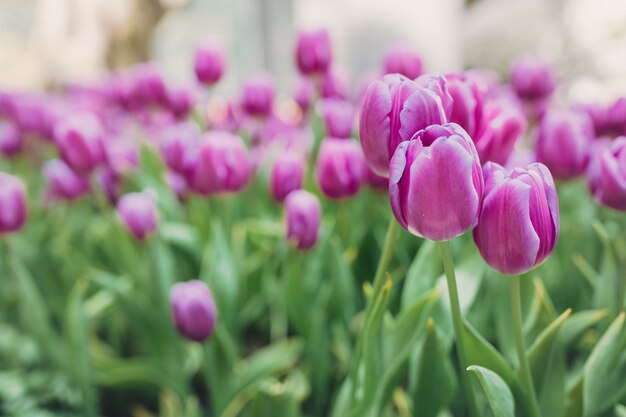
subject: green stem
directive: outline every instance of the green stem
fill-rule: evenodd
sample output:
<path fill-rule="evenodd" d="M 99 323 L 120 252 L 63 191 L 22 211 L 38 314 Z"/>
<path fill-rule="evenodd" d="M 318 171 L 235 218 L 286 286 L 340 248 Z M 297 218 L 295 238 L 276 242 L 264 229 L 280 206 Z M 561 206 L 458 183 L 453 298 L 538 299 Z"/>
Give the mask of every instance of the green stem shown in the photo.
<path fill-rule="evenodd" d="M 470 365 L 468 362 L 465 347 L 463 321 L 458 294 L 453 259 L 451 254 L 449 241 L 441 241 L 439 245 L 443 265 L 448 287 L 448 292 L 450 303 L 452 319 L 456 341 L 456 350 L 458 359 L 460 366 L 461 382 L 471 416 L 476 417 L 480 416 L 477 406 L 468 372 L 466 370 Z"/>
<path fill-rule="evenodd" d="M 370 306 L 372 301 L 381 290 L 385 282 L 385 275 L 393 250 L 392 251 L 396 238 L 398 229 L 398 225 L 393 215 L 391 215 L 383 246 L 383 249 L 377 268 L 373 282 L 373 293 L 368 302 L 368 307 Z"/>
<path fill-rule="evenodd" d="M 520 294 L 520 279 L 518 275 L 511 277 L 510 286 L 510 299 L 514 333 L 517 352 L 519 360 L 520 372 L 526 396 L 530 404 L 531 417 L 540 417 L 541 413 L 539 408 L 526 352 L 522 327 L 521 297 Z"/>

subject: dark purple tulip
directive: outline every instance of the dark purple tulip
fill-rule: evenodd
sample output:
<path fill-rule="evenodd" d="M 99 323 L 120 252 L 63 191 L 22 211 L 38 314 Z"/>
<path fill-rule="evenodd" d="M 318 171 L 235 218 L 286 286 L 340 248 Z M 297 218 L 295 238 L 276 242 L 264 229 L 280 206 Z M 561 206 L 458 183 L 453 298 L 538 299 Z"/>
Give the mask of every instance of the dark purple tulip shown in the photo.
<path fill-rule="evenodd" d="M 207 44 L 196 49 L 195 54 L 194 69 L 196 77 L 199 82 L 208 86 L 211 86 L 218 82 L 222 77 L 226 68 L 226 55 L 222 47 L 217 44 Z"/>
<path fill-rule="evenodd" d="M 516 60 L 512 63 L 509 74 L 511 83 L 517 95 L 522 99 L 531 101 L 547 99 L 555 89 L 556 83 L 555 77 L 549 64 L 540 59 L 531 57 L 524 57 Z"/>
<path fill-rule="evenodd" d="M 52 200 L 63 199 L 71 200 L 80 197 L 89 191 L 89 182 L 85 179 L 77 175 L 66 163 L 61 160 L 56 159 L 48 161 L 43 165 L 42 170 L 48 186 L 47 197 Z"/>
<path fill-rule="evenodd" d="M 485 195 L 479 221 L 473 232 L 474 240 L 482 256 L 489 265 L 501 273 L 513 275 L 522 274 L 541 264 L 551 254 L 557 241 L 559 233 L 559 216 L 558 199 L 554 183 L 550 172 L 543 164 L 534 163 L 525 168 L 516 168 L 508 172 L 498 164 L 488 162 L 483 169 L 485 180 Z"/>
<path fill-rule="evenodd" d="M 208 287 L 204 282 L 197 280 L 190 280 L 192 281 L 176 283 L 172 288 L 170 294 L 170 301 L 174 323 L 179 333 L 184 337 L 190 340 L 198 342 L 203 342 L 211 336 L 217 323 L 217 308 L 211 292 Z"/>
<path fill-rule="evenodd" d="M 302 187 L 305 171 L 305 162 L 303 157 L 298 153 L 291 151 L 284 151 L 277 156 L 272 167 L 270 175 L 270 190 L 273 197 L 277 202 L 282 202 L 289 193 Z"/>
<path fill-rule="evenodd" d="M 275 95 L 275 89 L 273 81 L 270 75 L 262 73 L 250 76 L 244 81 L 241 99 L 241 106 L 244 111 L 250 115 L 255 116 L 266 117 L 272 112 Z"/>
<path fill-rule="evenodd" d="M 248 153 L 241 139 L 237 136 L 227 132 L 213 131 L 204 135 L 197 150 L 189 155 L 185 174 L 189 186 L 192 191 L 204 195 L 209 195 L 227 192 L 237 192 L 246 186 L 251 174 L 250 163 Z"/>
<path fill-rule="evenodd" d="M 411 233 L 435 241 L 449 240 L 462 234 L 476 223 L 479 214 L 483 191 L 483 177 L 479 158 L 473 143 L 465 131 L 457 124 L 452 123 L 444 125 L 433 125 L 416 133 L 410 141 L 402 142 L 398 147 L 390 163 L 389 188 L 392 211 L 400 224 Z"/>
<path fill-rule="evenodd" d="M 321 222 L 321 210 L 319 202 L 316 196 L 304 190 L 294 190 L 285 198 L 285 204 L 287 233 L 287 239 L 295 245 L 299 250 L 307 250 L 313 247 L 317 241 Z"/>
<path fill-rule="evenodd" d="M 589 186 L 596 200 L 600 203 L 616 210 L 626 211 L 626 137 L 622 136 L 612 141 L 606 140 L 598 140 L 594 142 L 594 148 L 588 174 L 589 178 Z"/>
<path fill-rule="evenodd" d="M 485 103 L 479 129 L 477 133 L 473 138 L 476 148 L 482 163 L 490 161 L 502 164 L 506 164 L 514 149 L 515 145 L 522 136 L 526 128 L 526 119 L 522 110 L 514 103 L 507 99 L 502 98 L 489 100 Z"/>
<path fill-rule="evenodd" d="M 350 81 L 348 75 L 344 70 L 330 67 L 323 76 L 319 90 L 319 95 L 323 98 L 333 98 L 346 100 L 349 98 L 350 86 Z"/>
<path fill-rule="evenodd" d="M 359 130 L 361 145 L 368 165 L 378 174 L 384 176 L 389 176 L 389 162 L 397 146 L 402 142 L 411 139 L 414 133 L 430 125 L 446 123 L 446 119 L 440 97 L 429 88 L 422 88 L 415 82 L 399 74 L 389 74 L 369 86 L 364 98 L 360 113 Z"/>
<path fill-rule="evenodd" d="M 200 131 L 195 123 L 181 123 L 168 126 L 161 135 L 160 144 L 160 152 L 164 162 L 170 169 L 178 173 L 184 173 L 186 168 L 186 157 L 188 150 L 195 146 L 199 143 L 200 135 Z"/>
<path fill-rule="evenodd" d="M 322 141 L 319 151 L 316 168 L 316 175 L 318 184 L 325 195 L 330 198 L 336 199 L 354 196 L 357 194 L 365 178 L 365 163 L 362 151 L 357 142 L 350 139 L 331 138 L 329 137 Z"/>
<path fill-rule="evenodd" d="M 422 61 L 420 57 L 410 46 L 403 44 L 395 44 L 388 50 L 384 57 L 383 66 L 383 70 L 385 74 L 399 73 L 411 79 L 415 79 L 422 74 Z"/>
<path fill-rule="evenodd" d="M 117 213 L 119 218 L 125 226 L 138 240 L 143 241 L 147 236 L 155 231 L 157 227 L 158 215 L 156 204 L 156 199 L 154 194 L 149 192 L 137 192 L 123 195 L 119 200 L 117 204 Z"/>
<path fill-rule="evenodd" d="M 9 121 L 4 121 L 0 120 L 0 153 L 6 156 L 11 156 L 16 154 L 20 152 L 22 148 L 22 134 L 14 123 Z"/>
<path fill-rule="evenodd" d="M 308 31 L 301 31 L 298 33 L 296 47 L 296 63 L 299 70 L 303 75 L 319 75 L 325 73 L 329 67 L 332 57 L 332 51 L 330 37 L 327 30 L 323 29 Z"/>
<path fill-rule="evenodd" d="M 105 162 L 106 157 L 103 145 L 103 136 L 104 132 L 100 120 L 94 115 L 90 113 L 79 113 L 68 116 L 57 124 L 54 131 L 55 140 L 59 150 L 61 158 L 77 173 L 83 175 L 91 172 L 100 165 Z"/>
<path fill-rule="evenodd" d="M 303 113 L 307 112 L 312 102 L 315 91 L 315 86 L 313 82 L 310 78 L 304 77 L 300 77 L 296 86 L 293 98 L 299 106 Z"/>
<path fill-rule="evenodd" d="M 25 223 L 27 216 L 27 207 L 25 187 L 21 179 L 6 173 L 0 172 L 0 234 L 15 232 L 21 229 Z"/>
<path fill-rule="evenodd" d="M 353 105 L 347 101 L 335 99 L 324 99 L 319 103 L 318 108 L 326 129 L 326 135 L 331 137 L 344 138 L 348 138 L 352 136 L 356 114 Z"/>
<path fill-rule="evenodd" d="M 556 179 L 569 180 L 584 173 L 589 163 L 591 143 L 594 134 L 591 120 L 586 114 L 574 111 L 560 110 L 551 110 L 546 113 L 541 121 L 538 132 L 536 148 L 537 160 L 547 166 Z"/>

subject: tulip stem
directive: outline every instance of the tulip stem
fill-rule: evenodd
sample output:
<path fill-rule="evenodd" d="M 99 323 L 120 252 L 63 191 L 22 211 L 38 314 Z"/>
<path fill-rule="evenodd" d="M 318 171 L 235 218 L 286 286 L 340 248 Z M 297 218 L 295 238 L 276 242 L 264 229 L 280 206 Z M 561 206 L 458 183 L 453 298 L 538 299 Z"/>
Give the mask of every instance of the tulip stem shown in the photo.
<path fill-rule="evenodd" d="M 393 250 L 393 246 L 397 236 L 398 226 L 394 216 L 392 215 L 389 222 L 383 246 L 383 249 L 377 268 L 373 283 L 373 292 L 369 301 L 372 301 L 381 290 L 385 282 L 385 275 Z M 368 306 L 371 304 L 368 301 Z"/>
<path fill-rule="evenodd" d="M 531 417 L 540 417 L 541 413 L 539 408 L 529 364 L 526 352 L 522 326 L 521 298 L 520 291 L 520 277 L 516 275 L 511 277 L 510 286 L 510 299 L 516 348 L 519 360 L 520 372 L 527 400 L 530 404 L 530 413 Z"/>
<path fill-rule="evenodd" d="M 450 303 L 452 319 L 456 342 L 456 347 L 457 357 L 460 365 L 461 383 L 467 401 L 469 412 L 472 417 L 478 417 L 481 415 L 478 410 L 471 383 L 467 369 L 470 365 L 467 359 L 464 337 L 463 321 L 458 294 L 453 259 L 451 254 L 449 241 L 440 241 L 439 246 L 448 288 L 448 292 Z"/>

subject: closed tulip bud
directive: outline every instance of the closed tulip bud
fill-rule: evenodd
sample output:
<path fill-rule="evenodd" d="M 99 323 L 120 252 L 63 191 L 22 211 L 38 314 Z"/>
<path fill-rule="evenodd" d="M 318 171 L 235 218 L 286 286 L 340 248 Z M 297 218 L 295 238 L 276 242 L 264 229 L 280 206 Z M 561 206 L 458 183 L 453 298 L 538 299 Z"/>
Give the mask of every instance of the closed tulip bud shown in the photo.
<path fill-rule="evenodd" d="M 553 110 L 547 112 L 542 119 L 539 127 L 536 148 L 537 160 L 547 166 L 555 178 L 562 180 L 572 179 L 584 173 L 589 163 L 591 143 L 593 136 L 593 127 L 591 121 L 587 115 L 579 112 L 559 110 Z"/>
<path fill-rule="evenodd" d="M 476 223 L 483 195 L 483 177 L 479 158 L 473 143 L 465 131 L 457 124 L 451 123 L 444 125 L 434 125 L 416 133 L 412 139 L 399 145 L 390 163 L 389 190 L 392 210 L 399 223 L 410 232 L 430 240 L 439 241 L 449 240 L 462 234 Z"/>
<path fill-rule="evenodd" d="M 430 89 L 421 87 L 415 82 L 399 74 L 389 74 L 369 85 L 360 110 L 359 130 L 361 145 L 368 165 L 378 174 L 384 176 L 389 176 L 389 162 L 396 148 L 401 142 L 409 140 L 415 132 L 430 125 L 446 123 L 446 118 L 440 97 Z"/>
<path fill-rule="evenodd" d="M 218 82 L 222 77 L 226 68 L 226 57 L 223 48 L 217 44 L 208 44 L 197 48 L 195 52 L 194 69 L 196 77 L 199 82 L 208 86 L 211 86 Z"/>
<path fill-rule="evenodd" d="M 351 137 L 354 125 L 355 115 L 356 117 L 355 110 L 351 103 L 343 100 L 333 99 L 324 99 L 319 104 L 318 108 L 326 129 L 327 136 L 339 138 L 347 138 Z"/>
<path fill-rule="evenodd" d="M 319 88 L 319 93 L 322 98 L 333 98 L 345 100 L 349 99 L 350 89 L 350 81 L 347 72 L 342 69 L 334 68 L 329 68 L 323 76 L 321 84 Z"/>
<path fill-rule="evenodd" d="M 15 232 L 22 228 L 27 218 L 27 207 L 25 187 L 22 181 L 18 178 L 9 174 L 0 172 L 0 234 Z"/>
<path fill-rule="evenodd" d="M 150 234 L 156 230 L 158 217 L 155 194 L 148 192 L 138 192 L 123 195 L 119 200 L 117 204 L 117 214 L 119 218 L 124 225 L 138 240 L 142 241 Z"/>
<path fill-rule="evenodd" d="M 321 144 L 317 161 L 316 172 L 317 181 L 322 191 L 327 197 L 335 199 L 349 197 L 353 196 L 357 194 L 365 178 L 365 163 L 362 151 L 357 142 L 350 139 L 326 138 Z"/>
<path fill-rule="evenodd" d="M 47 197 L 53 200 L 60 199 L 65 199 L 70 200 L 75 199 L 85 194 L 89 189 L 89 182 L 85 179 L 79 176 L 63 161 L 54 159 L 46 162 L 43 167 L 42 170 L 48 186 Z"/>
<path fill-rule="evenodd" d="M 271 193 L 274 199 L 279 202 L 283 201 L 289 193 L 302 187 L 304 177 L 305 165 L 304 159 L 300 154 L 290 151 L 285 151 L 278 155 L 273 164 L 270 175 L 270 187 Z"/>
<path fill-rule="evenodd" d="M 626 137 L 619 137 L 613 140 L 598 140 L 594 142 L 591 161 L 588 172 L 589 186 L 596 200 L 600 203 L 615 210 L 626 211 Z"/>
<path fill-rule="evenodd" d="M 509 74 L 511 83 L 517 95 L 522 99 L 531 101 L 544 99 L 549 97 L 555 89 L 556 83 L 554 75 L 551 68 L 547 62 L 537 58 L 527 57 L 518 59 L 512 63 Z"/>
<path fill-rule="evenodd" d="M 134 73 L 134 93 L 141 104 L 145 106 L 151 104 L 162 104 L 166 103 L 166 87 L 161 73 L 156 64 L 151 63 L 139 64 L 133 69 Z"/>
<path fill-rule="evenodd" d="M 77 173 L 83 175 L 88 174 L 104 162 L 106 157 L 103 145 L 103 128 L 98 118 L 91 113 L 73 114 L 62 120 L 55 126 L 54 133 L 56 143 L 60 153 L 61 158 Z"/>
<path fill-rule="evenodd" d="M 188 192 L 188 186 L 185 177 L 182 175 L 172 171 L 168 171 L 165 177 L 165 181 L 170 189 L 176 196 L 180 202 L 184 200 Z"/>
<path fill-rule="evenodd" d="M 396 44 L 391 47 L 384 56 L 384 73 L 388 74 L 399 73 L 413 80 L 422 74 L 422 61 L 420 57 L 410 46 L 402 44 Z"/>
<path fill-rule="evenodd" d="M 522 136 L 526 128 L 526 119 L 522 110 L 514 103 L 507 99 L 494 99 L 488 101 L 483 108 L 483 112 L 479 130 L 473 138 L 478 153 L 482 163 L 490 161 L 502 164 L 506 164 L 514 149 L 515 145 Z"/>
<path fill-rule="evenodd" d="M 273 81 L 270 75 L 261 73 L 251 76 L 244 81 L 241 99 L 241 106 L 243 110 L 251 116 L 265 117 L 272 113 L 275 95 L 275 89 Z"/>
<path fill-rule="evenodd" d="M 303 113 L 306 113 L 309 109 L 315 92 L 315 88 L 314 84 L 310 79 L 305 77 L 301 77 L 298 81 L 294 94 L 293 99 L 299 106 Z"/>
<path fill-rule="evenodd" d="M 296 63 L 299 70 L 303 75 L 312 75 L 325 73 L 329 67 L 332 57 L 332 51 L 330 37 L 327 30 L 323 29 L 308 31 L 300 31 L 297 36 L 296 53 Z"/>
<path fill-rule="evenodd" d="M 494 163 L 487 163 L 483 170 L 485 178 L 485 194 L 479 221 L 473 232 L 474 240 L 482 256 L 491 267 L 504 274 L 522 274 L 541 264 L 551 254 L 557 241 L 559 233 L 559 216 L 558 199 L 554 183 L 549 170 L 542 163 L 533 163 L 524 168 L 516 168 L 510 171 Z"/>
<path fill-rule="evenodd" d="M 250 163 L 248 153 L 241 139 L 237 136 L 228 132 L 214 131 L 204 135 L 197 150 L 189 155 L 185 175 L 191 190 L 200 194 L 207 195 L 229 192 L 237 192 L 246 186 L 251 174 Z"/>
<path fill-rule="evenodd" d="M 172 115 L 179 119 L 184 119 L 188 117 L 195 104 L 196 99 L 192 90 L 188 88 L 181 87 L 173 89 L 175 88 L 168 89 L 166 94 L 167 106 Z"/>
<path fill-rule="evenodd" d="M 22 136 L 19 130 L 15 124 L 11 122 L 5 121 L 0 121 L 0 153 L 6 156 L 11 156 L 17 153 L 19 153 L 22 147 Z"/>
<path fill-rule="evenodd" d="M 198 342 L 203 342 L 211 336 L 217 323 L 218 312 L 212 293 L 204 282 L 197 280 L 190 280 L 192 281 L 176 283 L 172 288 L 170 294 L 170 301 L 174 323 L 180 335 L 190 340 Z"/>
<path fill-rule="evenodd" d="M 295 245 L 299 250 L 307 250 L 313 247 L 317 241 L 321 222 L 321 210 L 319 202 L 316 196 L 304 190 L 295 190 L 288 195 L 285 200 L 287 239 Z"/>
<path fill-rule="evenodd" d="M 168 126 L 162 133 L 160 141 L 160 152 L 164 162 L 173 172 L 181 173 L 185 173 L 186 156 L 189 149 L 196 145 L 199 141 L 200 135 L 200 131 L 195 123 L 181 123 Z"/>

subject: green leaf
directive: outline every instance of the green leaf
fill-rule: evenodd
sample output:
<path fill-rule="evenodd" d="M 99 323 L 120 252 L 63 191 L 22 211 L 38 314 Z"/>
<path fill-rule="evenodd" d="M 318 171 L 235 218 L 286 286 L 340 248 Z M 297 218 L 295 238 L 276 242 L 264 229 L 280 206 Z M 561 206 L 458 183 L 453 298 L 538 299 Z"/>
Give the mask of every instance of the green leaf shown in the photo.
<path fill-rule="evenodd" d="M 464 321 L 464 338 L 468 362 L 494 371 L 504 379 L 507 385 L 511 385 L 516 379 L 514 372 L 507 362 L 493 346 L 486 340 L 473 328 L 469 322 Z"/>
<path fill-rule="evenodd" d="M 512 393 L 505 381 L 496 373 L 486 368 L 474 365 L 467 368 L 467 370 L 473 372 L 480 384 L 487 399 L 490 410 L 495 417 L 515 417 L 515 406 Z"/>
<path fill-rule="evenodd" d="M 583 389 L 584 381 L 583 374 L 581 374 L 574 383 L 567 391 L 565 403 L 565 409 L 562 417 L 582 417 L 583 407 Z"/>
<path fill-rule="evenodd" d="M 574 343 L 577 338 L 583 333 L 591 327 L 597 324 L 605 318 L 608 314 L 608 310 L 604 309 L 600 310 L 590 310 L 582 311 L 572 314 L 563 325 L 559 335 L 563 346 L 568 346 Z"/>
<path fill-rule="evenodd" d="M 433 288 L 437 279 L 442 274 L 442 269 L 437 242 L 425 240 L 422 244 L 407 272 L 402 293 L 401 305 L 404 308 L 413 303 L 416 298 Z"/>

